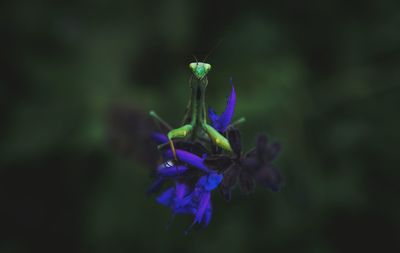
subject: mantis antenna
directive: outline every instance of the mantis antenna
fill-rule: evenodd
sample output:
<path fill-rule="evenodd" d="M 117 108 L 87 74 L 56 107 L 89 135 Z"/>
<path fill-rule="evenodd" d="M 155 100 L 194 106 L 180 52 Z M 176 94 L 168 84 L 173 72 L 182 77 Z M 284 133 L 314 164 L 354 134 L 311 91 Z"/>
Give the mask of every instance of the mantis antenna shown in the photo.
<path fill-rule="evenodd" d="M 198 60 L 195 55 L 192 55 L 196 62 L 197 64 L 198 62 Z"/>
<path fill-rule="evenodd" d="M 221 43 L 223 39 L 222 37 L 214 46 L 214 48 L 213 46 L 209 52 L 208 52 L 204 58 L 203 62 L 206 62 L 207 59 L 216 48 L 219 47 L 219 46 Z"/>

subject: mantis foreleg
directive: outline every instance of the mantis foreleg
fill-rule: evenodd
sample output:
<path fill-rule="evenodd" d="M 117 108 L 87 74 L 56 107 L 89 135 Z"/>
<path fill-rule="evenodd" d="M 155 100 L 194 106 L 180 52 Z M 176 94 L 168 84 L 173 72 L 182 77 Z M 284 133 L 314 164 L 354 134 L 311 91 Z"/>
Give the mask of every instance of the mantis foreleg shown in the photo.
<path fill-rule="evenodd" d="M 176 156 L 176 153 L 174 145 L 172 141 L 173 138 L 184 138 L 186 137 L 192 132 L 193 126 L 189 124 L 187 124 L 183 126 L 176 129 L 171 130 L 167 135 L 172 152 L 175 160 L 178 160 Z"/>
<path fill-rule="evenodd" d="M 211 126 L 205 123 L 203 123 L 202 126 L 204 130 L 208 135 L 212 141 L 213 141 L 216 146 L 221 147 L 221 148 L 230 152 L 232 152 L 232 150 L 228 140 L 215 129 Z"/>

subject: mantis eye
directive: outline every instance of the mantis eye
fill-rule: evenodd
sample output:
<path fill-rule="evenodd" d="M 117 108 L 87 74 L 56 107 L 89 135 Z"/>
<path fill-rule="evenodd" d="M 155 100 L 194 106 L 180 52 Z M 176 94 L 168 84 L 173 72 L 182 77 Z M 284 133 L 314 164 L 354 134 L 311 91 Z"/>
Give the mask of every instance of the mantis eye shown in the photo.
<path fill-rule="evenodd" d="M 195 69 L 196 71 L 197 63 L 193 63 L 195 62 L 189 64 L 189 67 L 194 73 Z"/>
<path fill-rule="evenodd" d="M 208 73 L 211 69 L 211 65 L 206 63 L 204 64 L 205 72 Z"/>

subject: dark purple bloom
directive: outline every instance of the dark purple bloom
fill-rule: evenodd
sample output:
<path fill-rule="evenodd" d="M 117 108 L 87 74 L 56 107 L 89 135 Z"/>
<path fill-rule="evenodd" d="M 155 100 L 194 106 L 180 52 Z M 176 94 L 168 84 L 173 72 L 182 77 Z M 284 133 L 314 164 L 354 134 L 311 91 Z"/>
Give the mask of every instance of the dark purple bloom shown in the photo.
<path fill-rule="evenodd" d="M 273 191 L 279 191 L 282 184 L 282 177 L 278 170 L 271 163 L 277 156 L 281 148 L 280 144 L 276 142 L 269 144 L 266 135 L 259 135 L 256 148 L 244 154 L 242 153 L 240 133 L 237 129 L 232 128 L 228 130 L 228 139 L 232 148 L 234 151 L 234 156 L 220 155 L 210 157 L 205 160 L 205 164 L 210 167 L 219 168 L 224 172 L 224 178 L 220 190 L 224 197 L 228 200 L 230 199 L 231 195 L 230 191 L 236 184 L 238 180 L 242 192 L 248 193 L 254 190 L 255 185 L 255 181 L 264 186 L 269 188 Z"/>
<path fill-rule="evenodd" d="M 268 143 L 267 135 L 260 135 L 258 138 L 257 146 L 256 150 L 255 155 L 249 155 L 250 160 L 255 158 L 258 163 L 256 169 L 253 173 L 257 182 L 266 187 L 269 187 L 273 191 L 279 191 L 282 185 L 283 178 L 280 173 L 277 169 L 271 162 L 275 160 L 281 149 L 281 144 L 276 142 L 272 143 Z"/>
<path fill-rule="evenodd" d="M 236 94 L 233 84 L 232 87 L 230 95 L 227 100 L 227 104 L 225 109 L 223 113 L 222 114 L 218 116 L 214 110 L 213 108 L 209 107 L 208 114 L 209 119 L 210 117 L 211 125 L 220 132 L 224 132 L 231 122 L 232 119 L 234 114 L 234 111 L 236 103 Z"/>

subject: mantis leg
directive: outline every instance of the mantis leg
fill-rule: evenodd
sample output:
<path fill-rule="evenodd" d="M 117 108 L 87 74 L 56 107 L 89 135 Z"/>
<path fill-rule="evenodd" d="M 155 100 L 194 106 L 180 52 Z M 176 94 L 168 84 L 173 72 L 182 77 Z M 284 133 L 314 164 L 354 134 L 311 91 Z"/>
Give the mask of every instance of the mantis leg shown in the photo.
<path fill-rule="evenodd" d="M 172 129 L 172 127 L 165 121 L 160 117 L 153 111 L 150 111 L 149 114 L 156 122 L 160 124 L 169 131 L 167 135 L 169 144 L 173 153 L 174 159 L 177 160 L 176 153 L 174 145 L 172 141 L 173 138 L 184 138 L 188 136 L 191 132 L 193 127 L 189 124 L 183 126 L 176 129 Z"/>
<path fill-rule="evenodd" d="M 164 120 L 159 116 L 157 114 L 155 111 L 151 110 L 149 113 L 149 114 L 154 120 L 158 125 L 161 129 L 160 124 L 166 129 L 169 131 L 172 130 L 172 127 Z"/>
<path fill-rule="evenodd" d="M 202 126 L 204 130 L 208 135 L 213 142 L 219 147 L 230 152 L 232 152 L 232 150 L 228 140 L 215 129 L 211 126 L 205 123 L 203 123 Z"/>
<path fill-rule="evenodd" d="M 193 126 L 189 124 L 185 125 L 176 129 L 171 130 L 167 135 L 171 149 L 173 153 L 174 159 L 177 160 L 176 153 L 174 145 L 172 141 L 173 138 L 184 138 L 186 137 L 192 132 Z"/>
<path fill-rule="evenodd" d="M 234 122 L 229 125 L 228 128 L 232 126 L 235 126 L 243 123 L 247 120 L 243 117 L 240 118 Z"/>

